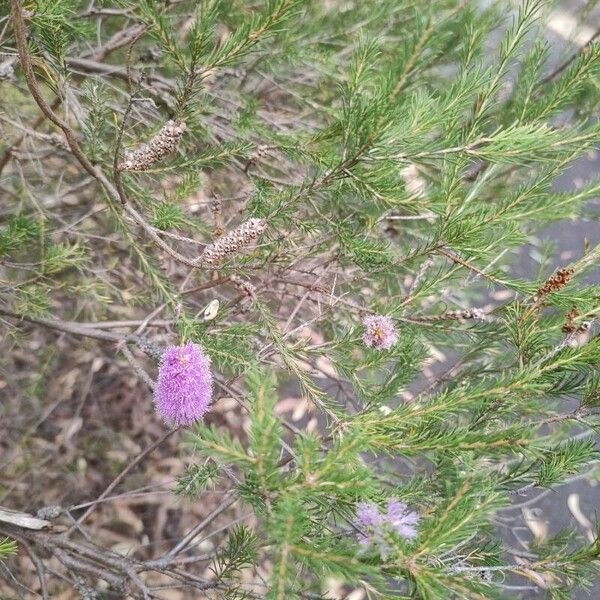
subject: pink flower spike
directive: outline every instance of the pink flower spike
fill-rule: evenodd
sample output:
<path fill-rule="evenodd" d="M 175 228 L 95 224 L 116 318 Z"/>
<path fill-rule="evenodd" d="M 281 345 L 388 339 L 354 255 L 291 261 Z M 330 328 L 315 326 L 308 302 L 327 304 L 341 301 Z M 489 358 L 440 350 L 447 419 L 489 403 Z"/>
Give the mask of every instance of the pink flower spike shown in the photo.
<path fill-rule="evenodd" d="M 363 320 L 365 331 L 362 338 L 363 342 L 367 347 L 374 348 L 378 350 L 388 350 L 398 341 L 398 335 L 393 322 L 391 318 L 387 316 L 377 315 L 368 315 Z"/>
<path fill-rule="evenodd" d="M 212 396 L 212 374 L 210 368 L 210 358 L 206 356 L 199 345 L 189 342 L 182 346 L 169 346 L 165 351 L 162 357 L 154 393 L 154 400 L 156 411 L 165 421 L 180 425 L 190 425 L 202 418 L 209 408 Z"/>

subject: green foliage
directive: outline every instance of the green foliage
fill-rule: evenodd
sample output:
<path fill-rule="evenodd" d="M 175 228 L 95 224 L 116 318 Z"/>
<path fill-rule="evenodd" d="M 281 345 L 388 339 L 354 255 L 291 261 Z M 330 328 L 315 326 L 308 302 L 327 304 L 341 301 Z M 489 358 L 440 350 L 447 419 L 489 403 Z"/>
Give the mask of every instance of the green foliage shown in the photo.
<path fill-rule="evenodd" d="M 558 600 L 589 584 L 600 568 L 599 540 L 563 533 L 530 542 L 524 552 L 499 538 L 498 525 L 513 524 L 512 502 L 593 474 L 599 458 L 591 436 L 600 429 L 600 338 L 597 333 L 600 291 L 594 283 L 600 248 L 582 239 L 561 255 L 543 227 L 576 219 L 597 219 L 587 204 L 600 194 L 599 180 L 582 181 L 572 190 L 557 189 L 556 181 L 600 142 L 600 44 L 592 40 L 582 49 L 568 47 L 558 62 L 544 27 L 548 4 L 540 0 L 513 3 L 465 1 L 217 0 L 81 2 L 40 0 L 27 5 L 28 42 L 44 97 L 69 127 L 93 169 L 79 169 L 77 152 L 65 150 L 62 131 L 32 102 L 22 113 L 8 101 L 6 125 L 21 142 L 5 149 L 10 161 L 0 182 L 11 199 L 0 215 L 0 311 L 14 329 L 37 324 L 79 336 L 97 322 L 96 341 L 115 338 L 97 333 L 116 330 L 133 349 L 142 333 L 158 345 L 190 341 L 200 345 L 212 361 L 215 408 L 187 439 L 194 461 L 177 480 L 173 493 L 200 503 L 210 494 L 240 501 L 252 514 L 215 526 L 210 581 L 224 598 L 313 599 L 333 596 L 332 579 L 373 599 L 507 598 L 513 578 Z M 168 119 L 182 119 L 187 128 L 178 145 L 143 173 L 121 172 L 116 166 L 124 149 L 143 148 Z M 392 528 L 362 532 L 356 510 L 365 502 L 385 510 L 389 499 L 401 501 L 415 518 L 415 539 Z M 247 219 L 266 218 L 266 232 L 217 264 L 195 262 L 208 244 Z M 397 329 L 398 341 L 386 351 L 364 347 L 362 318 L 368 314 L 388 315 Z M 27 83 L 19 69 L 12 95 L 22 104 Z M 73 333 L 72 319 L 87 321 Z"/>
<path fill-rule="evenodd" d="M 356 231 L 342 225 L 340 228 L 339 236 L 342 253 L 347 256 L 356 264 L 366 271 L 370 271 L 390 265 L 393 260 L 387 250 L 386 244 L 371 239 L 359 237 Z"/>
<path fill-rule="evenodd" d="M 6 224 L 0 230 L 0 257 L 8 255 L 21 249 L 29 242 L 34 239 L 39 235 L 39 224 L 34 220 L 23 215 L 17 215 L 10 218 Z"/>
<path fill-rule="evenodd" d="M 254 458 L 257 477 L 266 495 L 277 479 L 277 470 L 280 447 L 281 431 L 281 426 L 278 419 L 274 416 L 273 412 L 277 399 L 275 391 L 275 381 L 273 377 L 267 378 L 264 373 L 256 372 L 247 373 L 246 380 L 250 394 L 251 427 L 249 437 L 249 450 Z"/>
<path fill-rule="evenodd" d="M 196 425 L 196 432 L 193 437 L 194 442 L 200 452 L 217 460 L 223 461 L 227 464 L 235 464 L 246 469 L 254 465 L 255 461 L 253 457 L 248 456 L 242 444 L 237 440 L 233 439 L 229 433 L 217 431 L 217 428 L 203 425 Z"/>
<path fill-rule="evenodd" d="M 42 261 L 41 268 L 42 272 L 46 275 L 55 275 L 69 268 L 81 268 L 87 263 L 87 256 L 86 249 L 76 244 L 55 244 L 46 248 Z"/>
<path fill-rule="evenodd" d="M 13 302 L 16 312 L 33 316 L 42 316 L 47 314 L 51 305 L 51 300 L 49 294 L 50 290 L 49 287 L 43 284 L 31 283 L 27 283 L 19 288 Z"/>
<path fill-rule="evenodd" d="M 109 134 L 111 128 L 110 117 L 110 111 L 107 105 L 110 97 L 105 87 L 97 82 L 92 82 L 85 86 L 82 91 L 82 97 L 86 104 L 89 108 L 84 122 L 82 126 L 82 131 L 84 135 L 89 157 L 94 162 L 101 158 L 106 150 L 104 146 L 103 142 Z"/>
<path fill-rule="evenodd" d="M 185 221 L 185 217 L 180 207 L 168 202 L 162 202 L 156 205 L 152 222 L 153 225 L 159 229 L 164 231 L 181 227 Z"/>
<path fill-rule="evenodd" d="M 0 540 L 0 560 L 9 557 L 17 552 L 17 545 L 16 541 L 8 538 L 3 538 L 5 539 Z"/>
<path fill-rule="evenodd" d="M 582 470 L 585 465 L 598 460 L 598 453 L 593 440 L 572 440 L 565 444 L 546 452 L 540 462 L 539 473 L 537 477 L 537 484 L 541 486 L 550 486 L 560 482 L 570 475 L 576 474 Z"/>
<path fill-rule="evenodd" d="M 191 465 L 187 467 L 184 473 L 180 476 L 174 489 L 174 493 L 180 496 L 185 496 L 191 499 L 196 498 L 209 487 L 214 487 L 219 477 L 219 466 L 213 463 L 208 463 L 204 465 Z"/>
<path fill-rule="evenodd" d="M 78 0 L 35 0 L 31 9 L 31 25 L 36 37 L 41 43 L 44 49 L 56 62 L 57 66 L 61 65 L 68 43 L 78 36 L 86 34 L 90 29 L 89 23 L 73 18 L 79 5 Z"/>
<path fill-rule="evenodd" d="M 211 568 L 217 578 L 222 581 L 229 579 L 237 572 L 244 568 L 252 565 L 256 559 L 258 554 L 256 537 L 253 531 L 243 525 L 238 525 L 233 528 L 227 539 L 225 546 L 218 551 Z"/>
<path fill-rule="evenodd" d="M 255 348 L 254 339 L 259 330 L 256 325 L 239 323 L 221 327 L 214 331 L 209 331 L 208 326 L 199 324 L 192 324 L 191 329 L 187 335 L 192 341 L 199 343 L 208 351 L 217 369 L 222 372 L 243 373 L 247 371 L 250 366 L 254 364 Z"/>

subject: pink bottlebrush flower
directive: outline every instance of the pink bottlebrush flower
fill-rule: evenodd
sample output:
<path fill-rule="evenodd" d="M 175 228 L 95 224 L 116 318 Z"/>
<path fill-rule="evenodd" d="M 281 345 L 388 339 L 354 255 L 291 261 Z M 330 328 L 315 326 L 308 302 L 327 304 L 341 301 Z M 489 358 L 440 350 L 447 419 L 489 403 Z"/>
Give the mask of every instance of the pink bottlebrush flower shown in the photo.
<path fill-rule="evenodd" d="M 394 498 L 388 500 L 387 510 L 383 513 L 376 503 L 370 502 L 360 502 L 357 508 L 355 524 L 360 531 L 359 540 L 363 546 L 377 547 L 383 557 L 390 552 L 389 539 L 385 535 L 391 533 L 408 540 L 414 539 L 417 534 L 416 528 L 420 516 L 415 512 L 408 509 L 407 505 Z"/>
<path fill-rule="evenodd" d="M 210 358 L 206 356 L 199 345 L 189 342 L 182 346 L 169 346 L 165 351 L 162 357 L 154 393 L 154 399 L 156 410 L 164 419 L 177 425 L 190 425 L 204 416 L 210 405 L 212 394 L 212 374 L 210 368 Z"/>
<path fill-rule="evenodd" d="M 374 348 L 378 350 L 386 350 L 391 348 L 398 340 L 398 335 L 393 322 L 391 318 L 387 316 L 377 315 L 368 315 L 363 320 L 365 331 L 362 338 L 363 342 L 367 347 Z"/>

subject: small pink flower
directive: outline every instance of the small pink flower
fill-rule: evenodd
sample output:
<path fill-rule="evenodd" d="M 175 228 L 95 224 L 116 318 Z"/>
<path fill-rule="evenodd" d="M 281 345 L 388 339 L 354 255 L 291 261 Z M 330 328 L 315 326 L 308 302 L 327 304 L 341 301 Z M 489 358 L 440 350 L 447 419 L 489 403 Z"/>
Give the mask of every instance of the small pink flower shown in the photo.
<path fill-rule="evenodd" d="M 373 526 L 380 525 L 383 521 L 383 516 L 380 512 L 379 508 L 374 502 L 360 502 L 357 507 L 356 517 L 365 526 Z"/>
<path fill-rule="evenodd" d="M 357 508 L 355 520 L 355 525 L 360 530 L 359 540 L 362 545 L 377 548 L 383 557 L 390 552 L 390 548 L 386 534 L 394 534 L 404 539 L 411 540 L 417 536 L 417 526 L 420 516 L 415 512 L 408 509 L 407 505 L 394 498 L 388 500 L 387 511 L 382 512 L 376 503 L 370 502 L 360 502 Z"/>
<path fill-rule="evenodd" d="M 408 509 L 407 505 L 399 501 L 395 498 L 391 498 L 388 502 L 386 515 L 386 519 L 392 529 L 400 536 L 407 539 L 413 539 L 417 536 L 416 526 L 420 518 L 417 513 Z"/>
<path fill-rule="evenodd" d="M 374 348 L 378 350 L 386 350 L 391 348 L 398 340 L 398 336 L 393 322 L 391 318 L 387 316 L 377 315 L 368 315 L 363 320 L 365 331 L 362 338 L 363 342 L 367 347 Z"/>
<path fill-rule="evenodd" d="M 210 368 L 210 358 L 206 356 L 199 345 L 190 342 L 182 346 L 169 346 L 165 351 L 162 357 L 154 393 L 154 400 L 157 413 L 167 421 L 179 425 L 190 425 L 202 418 L 209 408 L 212 396 L 212 374 Z"/>

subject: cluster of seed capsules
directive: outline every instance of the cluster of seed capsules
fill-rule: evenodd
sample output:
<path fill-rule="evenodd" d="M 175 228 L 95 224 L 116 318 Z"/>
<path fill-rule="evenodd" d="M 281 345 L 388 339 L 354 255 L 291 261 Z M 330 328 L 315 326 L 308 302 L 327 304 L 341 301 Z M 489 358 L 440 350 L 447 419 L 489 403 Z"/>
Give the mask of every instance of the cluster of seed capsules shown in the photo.
<path fill-rule="evenodd" d="M 178 146 L 182 136 L 186 129 L 186 125 L 183 121 L 169 120 L 151 140 L 146 144 L 142 145 L 135 150 L 126 152 L 123 161 L 119 164 L 119 169 L 123 171 L 147 171 L 156 163 L 175 151 Z"/>
<path fill-rule="evenodd" d="M 208 266 L 212 266 L 248 245 L 262 235 L 267 225 L 267 220 L 260 218 L 252 218 L 225 234 L 206 247 L 200 258 L 200 263 Z"/>

